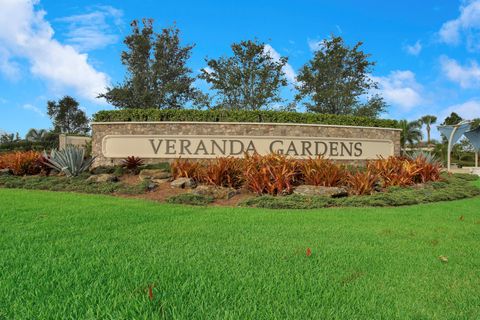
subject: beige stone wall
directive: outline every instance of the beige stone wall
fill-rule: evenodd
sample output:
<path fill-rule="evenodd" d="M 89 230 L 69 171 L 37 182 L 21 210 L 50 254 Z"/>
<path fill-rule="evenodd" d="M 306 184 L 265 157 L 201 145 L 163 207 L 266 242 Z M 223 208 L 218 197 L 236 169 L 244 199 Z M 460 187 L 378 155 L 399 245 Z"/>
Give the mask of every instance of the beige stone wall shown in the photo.
<path fill-rule="evenodd" d="M 92 123 L 92 130 L 93 131 L 92 154 L 96 157 L 94 166 L 119 164 L 122 159 L 106 158 L 102 152 L 102 139 L 107 135 L 219 135 L 242 136 L 276 136 L 303 137 L 307 138 L 316 137 L 348 138 L 367 139 L 380 139 L 392 141 L 394 146 L 394 154 L 400 155 L 400 129 L 342 126 L 303 124 L 279 124 L 257 123 L 218 123 L 196 122 L 112 122 L 110 123 Z M 175 160 L 173 159 L 144 159 L 146 163 L 154 163 Z M 346 161 L 338 160 L 340 162 L 347 162 L 351 164 L 361 164 L 365 161 L 359 160 L 350 160 Z"/>
<path fill-rule="evenodd" d="M 72 145 L 80 147 L 84 147 L 90 142 L 92 138 L 84 136 L 74 136 L 62 134 L 60 134 L 59 137 L 59 149 L 63 149 L 68 145 Z"/>

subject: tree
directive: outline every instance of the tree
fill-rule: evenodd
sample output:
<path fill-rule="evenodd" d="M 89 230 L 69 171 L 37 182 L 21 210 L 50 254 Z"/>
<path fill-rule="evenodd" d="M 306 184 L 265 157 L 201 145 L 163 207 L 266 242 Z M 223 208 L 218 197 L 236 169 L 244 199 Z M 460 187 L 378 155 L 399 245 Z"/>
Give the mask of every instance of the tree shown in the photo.
<path fill-rule="evenodd" d="M 134 20 L 131 24 L 132 33 L 123 40 L 128 49 L 122 52 L 121 59 L 122 63 L 127 69 L 127 77 L 123 83 L 108 89 L 106 93 L 99 95 L 118 108 L 144 108 L 177 109 L 184 107 L 189 101 L 195 101 L 200 92 L 192 86 L 195 78 L 191 76 L 191 70 L 186 66 L 194 45 L 180 46 L 179 29 L 174 26 L 162 29 L 160 34 L 155 33 L 153 27 L 153 19 L 142 19 L 143 28 L 140 28 L 138 21 Z"/>
<path fill-rule="evenodd" d="M 400 120 L 399 123 L 399 128 L 402 130 L 401 135 L 400 143 L 402 148 L 406 148 L 405 147 L 407 143 L 411 146 L 412 146 L 417 142 L 421 141 L 422 137 L 421 127 L 422 125 L 420 121 L 412 121 L 410 122 L 406 120 Z"/>
<path fill-rule="evenodd" d="M 0 144 L 4 144 L 11 143 L 15 141 L 15 134 L 11 133 L 12 134 L 4 133 L 0 136 Z"/>
<path fill-rule="evenodd" d="M 280 88 L 287 85 L 287 81 L 282 69 L 287 62 L 287 57 L 274 58 L 266 49 L 265 44 L 255 40 L 248 40 L 232 44 L 231 48 L 234 56 L 216 59 L 206 60 L 208 68 L 203 68 L 199 77 L 211 85 L 211 90 L 216 91 L 215 100 L 215 108 L 233 109 L 240 110 L 257 110 L 268 107 L 275 103 L 282 102 L 279 92 Z"/>
<path fill-rule="evenodd" d="M 453 112 L 446 118 L 442 124 L 443 125 L 455 125 L 459 123 L 463 120 L 457 113 Z"/>
<path fill-rule="evenodd" d="M 431 141 L 430 136 L 431 138 L 430 132 L 431 134 L 431 125 L 435 123 L 437 121 L 437 117 L 433 115 L 426 115 L 422 117 L 421 118 L 420 120 L 422 124 L 426 126 L 427 136 L 427 144 L 429 145 Z"/>
<path fill-rule="evenodd" d="M 81 134 L 85 134 L 89 132 L 89 121 L 84 111 L 79 108 L 79 103 L 73 98 L 69 96 L 66 96 L 57 102 L 53 101 L 48 101 L 47 106 L 47 113 L 52 120 L 54 128 L 54 132 L 60 133 Z"/>
<path fill-rule="evenodd" d="M 25 140 L 32 142 L 41 141 L 45 139 L 48 133 L 48 131 L 44 129 L 36 129 L 32 128 L 27 132 Z"/>
<path fill-rule="evenodd" d="M 299 84 L 295 88 L 299 91 L 295 97 L 296 101 L 302 101 L 309 111 L 321 113 L 362 115 L 372 117 L 377 117 L 386 110 L 386 104 L 381 96 L 377 94 L 366 98 L 366 102 L 362 102 L 371 90 L 378 89 L 378 85 L 371 76 L 375 62 L 369 61 L 370 55 L 360 50 L 363 42 L 359 42 L 351 48 L 346 45 L 341 37 L 333 36 L 329 39 L 323 40 L 319 49 L 314 53 L 314 57 L 300 69 L 297 79 Z"/>

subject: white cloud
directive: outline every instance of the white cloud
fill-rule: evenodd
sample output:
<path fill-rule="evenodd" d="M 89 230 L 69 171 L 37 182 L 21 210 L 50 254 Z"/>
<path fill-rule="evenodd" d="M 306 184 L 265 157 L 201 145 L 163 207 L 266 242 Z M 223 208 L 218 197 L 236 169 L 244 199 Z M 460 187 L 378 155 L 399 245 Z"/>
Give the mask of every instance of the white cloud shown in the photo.
<path fill-rule="evenodd" d="M 418 40 L 412 45 L 407 45 L 405 46 L 405 50 L 408 54 L 416 56 L 419 55 L 422 49 L 422 45 L 420 41 Z"/>
<path fill-rule="evenodd" d="M 214 70 L 208 66 L 207 66 L 203 68 L 208 74 L 210 74 L 214 72 Z"/>
<path fill-rule="evenodd" d="M 320 50 L 323 48 L 323 40 L 311 39 L 307 39 L 307 42 L 310 50 L 313 52 Z"/>
<path fill-rule="evenodd" d="M 480 117 L 480 100 L 476 99 L 473 99 L 466 102 L 459 104 L 453 105 L 443 110 L 440 115 L 439 119 L 444 119 L 448 116 L 453 112 L 457 113 L 461 117 L 464 119 L 469 120 Z"/>
<path fill-rule="evenodd" d="M 4 48 L 0 47 L 0 73 L 4 74 L 6 77 L 12 80 L 18 80 L 20 77 L 20 69 L 17 63 L 13 61 L 10 60 L 10 55 L 8 51 Z"/>
<path fill-rule="evenodd" d="M 32 111 L 43 117 L 46 117 L 46 114 L 39 108 L 33 105 L 29 104 L 25 104 L 21 107 L 26 110 Z"/>
<path fill-rule="evenodd" d="M 467 43 L 468 49 L 474 51 L 480 49 L 479 38 L 480 40 L 480 0 L 475 0 L 470 2 L 466 5 L 462 5 L 460 8 L 460 14 L 458 18 L 445 22 L 442 26 L 438 33 L 441 42 L 452 45 L 457 45 L 461 43 L 464 36 Z"/>
<path fill-rule="evenodd" d="M 54 31 L 49 23 L 45 18 L 46 12 L 35 8 L 36 0 L 0 0 L 0 45 L 7 53 L 7 60 L 14 58 L 26 59 L 29 63 L 31 74 L 46 80 L 53 86 L 59 88 L 72 88 L 82 97 L 98 102 L 95 98 L 99 93 L 103 92 L 108 84 L 108 76 L 104 73 L 98 71 L 89 64 L 87 54 L 81 54 L 72 46 L 62 44 L 54 38 Z"/>
<path fill-rule="evenodd" d="M 283 68 L 282 71 L 284 72 L 287 79 L 289 83 L 293 85 L 297 84 L 296 75 L 296 74 L 293 68 L 290 64 L 286 63 Z M 276 61 L 280 61 L 281 57 L 281 56 L 271 45 L 267 44 L 266 44 L 264 48 L 265 52 Z"/>
<path fill-rule="evenodd" d="M 480 67 L 476 61 L 472 60 L 468 65 L 464 66 L 460 65 L 457 61 L 446 56 L 441 56 L 440 61 L 441 69 L 448 79 L 459 84 L 463 88 L 471 88 L 480 87 Z"/>
<path fill-rule="evenodd" d="M 117 30 L 113 28 L 112 23 L 118 27 L 123 24 L 122 18 L 123 14 L 122 11 L 109 6 L 102 6 L 100 7 L 95 7 L 96 10 L 85 14 L 74 15 L 62 18 L 56 19 L 56 21 L 67 24 L 67 32 L 65 33 L 66 41 L 79 51 L 88 51 L 96 49 L 100 49 L 117 42 L 119 38 Z"/>
<path fill-rule="evenodd" d="M 414 107 L 420 105 L 424 100 L 421 96 L 422 86 L 416 81 L 414 72 L 407 70 L 396 70 L 398 71 L 393 71 L 386 77 L 378 77 L 372 76 L 372 79 L 379 83 L 379 92 L 389 104 L 398 106 L 405 111 L 409 111 Z"/>

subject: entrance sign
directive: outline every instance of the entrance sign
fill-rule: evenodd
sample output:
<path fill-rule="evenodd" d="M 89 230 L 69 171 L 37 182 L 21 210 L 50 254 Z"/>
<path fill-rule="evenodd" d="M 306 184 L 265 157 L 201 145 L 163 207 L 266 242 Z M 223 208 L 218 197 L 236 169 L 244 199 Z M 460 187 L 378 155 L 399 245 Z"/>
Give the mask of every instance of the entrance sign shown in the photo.
<path fill-rule="evenodd" d="M 256 152 L 263 155 L 275 152 L 298 158 L 304 158 L 315 157 L 320 155 L 330 159 L 339 160 L 365 160 L 394 155 L 394 144 L 392 140 L 382 139 L 349 138 L 339 137 L 300 137 L 278 136 L 255 136 L 205 135 L 107 135 L 102 138 L 102 153 L 105 158 L 123 158 L 134 155 L 143 158 L 159 158 L 168 159 L 181 157 L 182 158 L 204 159 L 228 156 L 243 157 L 245 153 L 252 154 Z"/>

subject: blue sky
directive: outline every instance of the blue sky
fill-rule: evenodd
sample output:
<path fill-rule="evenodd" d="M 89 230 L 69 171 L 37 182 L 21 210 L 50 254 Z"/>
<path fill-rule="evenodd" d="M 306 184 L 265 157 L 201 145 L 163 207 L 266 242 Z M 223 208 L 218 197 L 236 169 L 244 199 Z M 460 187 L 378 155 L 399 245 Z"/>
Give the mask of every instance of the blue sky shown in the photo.
<path fill-rule="evenodd" d="M 120 54 L 123 48 L 122 40 L 129 32 L 129 23 L 133 18 L 154 17 L 157 30 L 175 22 L 180 29 L 184 43 L 196 43 L 189 65 L 196 74 L 205 64 L 205 57 L 213 58 L 230 54 L 230 43 L 255 37 L 267 43 L 271 55 L 289 56 L 288 77 L 293 84 L 298 69 L 310 59 L 319 41 L 333 33 L 342 36 L 350 46 L 359 41 L 364 41 L 363 47 L 377 63 L 372 77 L 380 83 L 380 92 L 390 105 L 388 113 L 382 116 L 400 119 L 415 119 L 424 114 L 435 114 L 441 120 L 453 110 L 465 118 L 480 117 L 480 1 L 234 1 L 110 1 L 0 0 L 0 130 L 25 134 L 29 128 L 48 128 L 51 120 L 45 115 L 47 100 L 57 99 L 67 94 L 76 97 L 89 115 L 99 110 L 112 108 L 108 104 L 95 98 L 105 86 L 122 81 L 125 73 L 120 61 Z M 282 90 L 282 95 L 288 100 L 293 94 L 291 86 Z M 196 85 L 206 90 L 206 84 L 199 81 Z"/>

